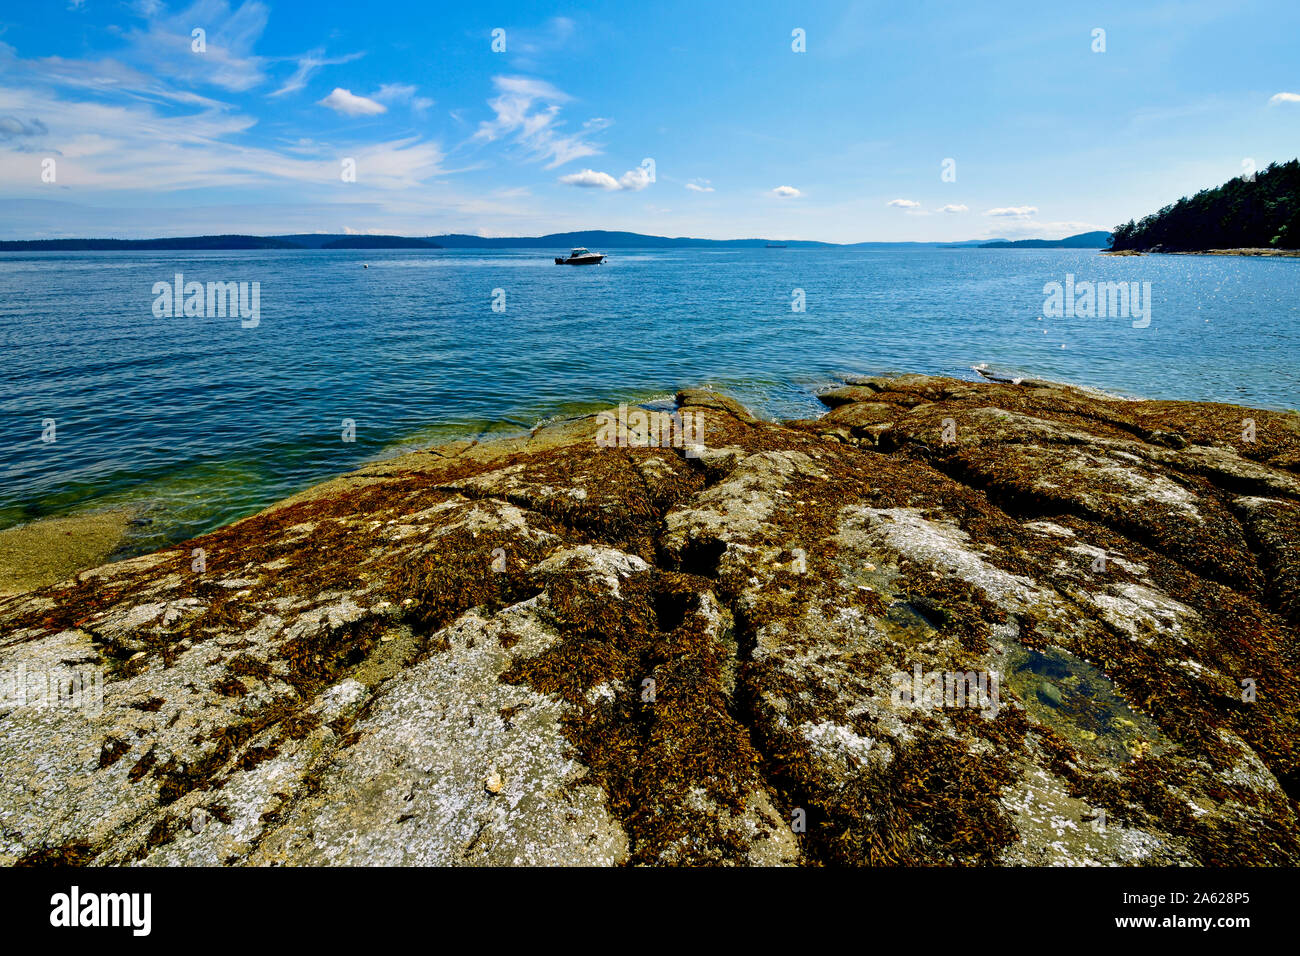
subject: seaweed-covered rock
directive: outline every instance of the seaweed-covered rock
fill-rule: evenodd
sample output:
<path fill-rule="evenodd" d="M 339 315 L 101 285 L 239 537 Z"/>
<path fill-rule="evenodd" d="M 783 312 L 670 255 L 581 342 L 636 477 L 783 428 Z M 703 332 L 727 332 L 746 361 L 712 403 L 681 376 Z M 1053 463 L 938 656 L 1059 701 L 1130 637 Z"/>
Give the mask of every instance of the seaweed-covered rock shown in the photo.
<path fill-rule="evenodd" d="M 987 384 L 905 375 L 856 379 L 825 397 L 831 411 L 814 421 L 765 423 L 725 396 L 689 389 L 677 401 L 704 422 L 704 449 L 598 441 L 595 418 L 544 428 L 523 439 L 448 445 L 377 464 L 311 489 L 258 515 L 164 551 L 84 571 L 69 580 L 0 602 L 0 864 L 36 864 L 1298 864 L 1300 431 L 1294 415 L 1213 404 L 1124 401 L 1038 381 Z"/>

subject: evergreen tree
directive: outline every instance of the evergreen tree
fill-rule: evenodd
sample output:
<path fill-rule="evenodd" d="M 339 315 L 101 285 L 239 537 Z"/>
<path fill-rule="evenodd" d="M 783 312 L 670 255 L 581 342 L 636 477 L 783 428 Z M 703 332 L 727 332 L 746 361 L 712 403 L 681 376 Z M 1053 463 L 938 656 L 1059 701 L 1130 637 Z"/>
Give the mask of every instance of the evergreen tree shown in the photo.
<path fill-rule="evenodd" d="M 1115 251 L 1134 250 L 1198 251 L 1219 248 L 1300 248 L 1300 160 L 1294 159 L 1284 164 L 1272 163 L 1251 181 L 1238 177 L 1217 188 L 1202 190 L 1191 198 L 1185 197 L 1136 222 L 1131 221 L 1114 229 L 1110 248 Z"/>

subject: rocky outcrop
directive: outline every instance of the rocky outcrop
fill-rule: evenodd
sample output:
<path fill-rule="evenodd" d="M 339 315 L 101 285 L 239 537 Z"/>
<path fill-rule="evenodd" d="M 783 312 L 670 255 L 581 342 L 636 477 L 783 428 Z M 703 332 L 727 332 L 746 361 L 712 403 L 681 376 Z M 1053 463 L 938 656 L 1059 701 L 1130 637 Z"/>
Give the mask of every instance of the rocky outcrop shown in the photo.
<path fill-rule="evenodd" d="M 1040 382 L 989 384 L 906 376 L 859 379 L 824 397 L 830 411 L 814 421 L 764 423 L 724 396 L 691 389 L 678 402 L 705 422 L 704 449 L 598 444 L 594 418 L 544 429 L 522 439 L 446 446 L 374 465 L 200 538 L 0 601 L 0 671 L 11 679 L 0 709 L 0 861 L 9 864 L 1300 864 L 1296 811 L 1300 698 L 1300 431 L 1295 416 L 1223 405 L 1123 401 Z M 31 700 L 32 681 L 60 692 Z"/>

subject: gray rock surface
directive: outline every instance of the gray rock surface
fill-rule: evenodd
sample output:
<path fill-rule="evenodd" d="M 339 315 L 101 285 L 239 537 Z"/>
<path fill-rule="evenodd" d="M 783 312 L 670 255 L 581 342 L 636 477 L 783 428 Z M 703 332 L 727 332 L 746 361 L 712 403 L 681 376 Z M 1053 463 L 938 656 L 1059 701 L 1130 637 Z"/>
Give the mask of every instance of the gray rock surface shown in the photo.
<path fill-rule="evenodd" d="M 598 446 L 594 418 L 557 425 L 521 439 L 449 445 L 379 463 L 192 541 L 1 600 L 0 864 L 279 865 L 949 864 L 1296 864 L 1300 694 L 1300 434 L 1295 415 L 1198 403 L 1124 401 L 1040 382 L 983 384 L 908 375 L 864 378 L 826 395 L 827 415 L 805 422 L 763 423 L 727 397 L 690 389 L 678 401 L 705 419 L 705 449 Z"/>

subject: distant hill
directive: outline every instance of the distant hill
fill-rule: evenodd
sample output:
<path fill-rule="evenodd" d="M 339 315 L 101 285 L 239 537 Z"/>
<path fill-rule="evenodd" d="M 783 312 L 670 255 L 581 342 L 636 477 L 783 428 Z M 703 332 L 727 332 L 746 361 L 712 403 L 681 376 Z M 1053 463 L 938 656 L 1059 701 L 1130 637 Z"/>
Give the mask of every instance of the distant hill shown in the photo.
<path fill-rule="evenodd" d="M 196 251 L 213 250 L 286 249 L 334 249 L 441 248 L 437 243 L 424 239 L 395 236 L 304 234 L 305 235 L 264 237 L 237 235 L 163 238 L 155 239 L 106 239 L 92 238 L 0 241 L 0 251 L 102 251 L 165 250 Z"/>
<path fill-rule="evenodd" d="M 1136 222 L 1131 221 L 1115 228 L 1111 249 L 1146 251 L 1202 251 L 1214 249 L 1261 248 L 1300 249 L 1300 159 L 1281 164 L 1273 163 L 1256 174 L 1252 182 L 1238 176 L 1219 187 L 1202 190 L 1190 198 L 1185 197 Z"/>
<path fill-rule="evenodd" d="M 587 247 L 597 251 L 615 248 L 686 248 L 719 247 L 762 248 L 775 239 L 749 239 L 719 240 L 680 237 L 665 237 L 618 231 L 591 230 L 559 233 L 530 237 L 486 237 L 463 234 L 437 235 L 432 239 L 447 248 L 512 248 L 529 247 L 570 249 L 576 247 Z M 833 243 L 809 241 L 779 240 L 790 248 L 833 247 Z"/>
<path fill-rule="evenodd" d="M 143 250 L 229 250 L 252 249 L 289 249 L 302 247 L 281 237 L 261 237 L 237 235 L 149 239 L 138 240 L 90 238 L 0 241 L 0 251 L 120 251 Z"/>
<path fill-rule="evenodd" d="M 981 240 L 954 242 L 864 242 L 846 244 L 806 240 L 793 240 L 769 238 L 717 239 L 655 236 L 630 232 L 591 230 L 550 234 L 533 237 L 486 237 L 463 234 L 436 235 L 431 239 L 447 248 L 562 248 L 587 247 L 597 252 L 615 248 L 765 248 L 774 242 L 785 248 L 884 248 L 907 247 L 962 247 L 980 244 Z"/>
<path fill-rule="evenodd" d="M 109 239 L 95 238 L 18 240 L 0 241 L 0 251 L 223 250 L 260 249 L 476 249 L 541 248 L 566 251 L 575 247 L 588 247 L 595 251 L 623 248 L 764 248 L 778 242 L 777 248 L 797 249 L 838 248 L 881 249 L 904 248 L 969 248 L 985 244 L 988 240 L 969 240 L 957 242 L 863 242 L 847 244 L 802 240 L 775 240 L 770 238 L 712 239 L 654 236 L 629 232 L 593 230 L 558 233 L 532 237 L 486 237 L 463 234 L 451 234 L 420 238 L 416 237 L 325 234 L 296 234 L 264 237 L 237 235 L 140 239 Z"/>
<path fill-rule="evenodd" d="M 1058 240 L 1031 239 L 1014 241 L 1000 240 L 982 243 L 981 248 L 1106 248 L 1111 238 L 1111 233 L 1103 230 L 1078 234 Z"/>
<path fill-rule="evenodd" d="M 325 249 L 401 249 L 416 248 L 437 249 L 443 247 L 437 243 L 425 239 L 391 236 L 375 236 L 353 235 L 332 240 L 319 247 Z"/>

